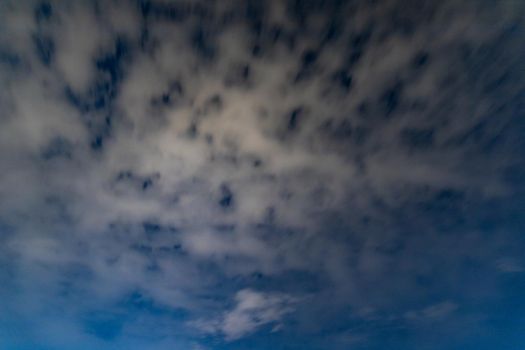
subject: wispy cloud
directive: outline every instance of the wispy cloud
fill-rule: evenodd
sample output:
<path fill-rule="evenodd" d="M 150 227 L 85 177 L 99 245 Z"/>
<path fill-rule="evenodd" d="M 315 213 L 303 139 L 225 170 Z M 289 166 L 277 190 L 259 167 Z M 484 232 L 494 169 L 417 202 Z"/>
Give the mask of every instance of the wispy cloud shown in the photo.
<path fill-rule="evenodd" d="M 429 321 L 442 320 L 450 316 L 458 309 L 458 305 L 456 303 L 449 301 L 445 301 L 440 303 L 434 304 L 417 311 L 412 311 L 408 312 L 405 316 L 408 320 L 417 321 Z"/>
<path fill-rule="evenodd" d="M 220 318 L 209 320 L 198 320 L 190 323 L 195 327 L 206 333 L 217 334 L 223 334 L 227 340 L 232 341 L 250 334 L 267 325 L 272 325 L 272 331 L 279 331 L 281 320 L 289 313 L 293 311 L 293 304 L 297 302 L 297 299 L 288 295 L 277 293 L 260 292 L 249 289 L 244 289 L 237 292 L 235 296 L 235 305 L 232 310 L 226 311 Z"/>

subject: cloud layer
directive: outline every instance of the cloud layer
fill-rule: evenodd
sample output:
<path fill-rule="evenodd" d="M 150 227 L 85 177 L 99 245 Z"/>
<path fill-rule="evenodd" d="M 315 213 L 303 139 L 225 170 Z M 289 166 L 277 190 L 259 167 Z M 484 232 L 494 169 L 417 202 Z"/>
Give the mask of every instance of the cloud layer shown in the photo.
<path fill-rule="evenodd" d="M 523 302 L 512 299 L 523 278 L 524 146 L 523 6 L 518 2 L 422 1 L 225 1 L 139 1 L 79 2 L 1 1 L 0 6 L 0 168 L 0 297 L 0 344 L 6 347 L 55 349 L 126 348 L 268 348 L 267 342 L 298 348 L 308 338 L 312 348 L 382 348 L 386 345 L 431 349 L 478 343 L 474 336 L 494 323 L 509 328 L 507 340 L 523 328 Z M 509 320 L 500 315 L 505 299 L 517 306 Z M 450 333 L 450 344 L 426 342 L 442 333 Z"/>

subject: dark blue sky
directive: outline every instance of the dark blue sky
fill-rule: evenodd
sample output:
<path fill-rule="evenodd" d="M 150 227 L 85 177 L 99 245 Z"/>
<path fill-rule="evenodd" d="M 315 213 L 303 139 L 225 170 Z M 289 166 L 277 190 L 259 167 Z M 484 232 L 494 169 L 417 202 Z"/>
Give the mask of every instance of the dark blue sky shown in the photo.
<path fill-rule="evenodd" d="M 354 1 L 320 0 L 288 1 L 20 1 L 0 0 L 0 348 L 12 350 L 164 349 L 439 350 L 525 349 L 525 56 L 524 31 L 525 1 L 394 0 Z"/>

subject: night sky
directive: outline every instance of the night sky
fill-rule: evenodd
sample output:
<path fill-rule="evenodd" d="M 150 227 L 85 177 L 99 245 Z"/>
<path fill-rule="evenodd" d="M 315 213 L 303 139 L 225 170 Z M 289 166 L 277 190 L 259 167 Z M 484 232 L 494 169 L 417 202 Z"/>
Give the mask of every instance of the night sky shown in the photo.
<path fill-rule="evenodd" d="M 0 0 L 0 350 L 524 350 L 525 340 L 525 0 L 343 0 L 61 1 Z"/>

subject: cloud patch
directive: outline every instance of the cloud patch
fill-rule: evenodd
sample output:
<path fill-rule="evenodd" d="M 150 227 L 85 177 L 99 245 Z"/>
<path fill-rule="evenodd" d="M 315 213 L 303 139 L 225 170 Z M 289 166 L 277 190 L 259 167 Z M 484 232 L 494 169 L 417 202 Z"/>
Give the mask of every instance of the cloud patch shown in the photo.
<path fill-rule="evenodd" d="M 266 292 L 260 292 L 250 289 L 244 289 L 237 292 L 234 299 L 235 303 L 234 307 L 219 318 L 215 320 L 202 320 L 193 322 L 192 325 L 197 328 L 206 333 L 217 334 L 223 334 L 228 341 L 233 341 L 257 331 L 260 328 L 268 325 L 272 326 L 272 332 L 279 330 L 283 318 L 294 309 L 293 304 L 297 302 L 297 299 L 285 294 Z"/>

